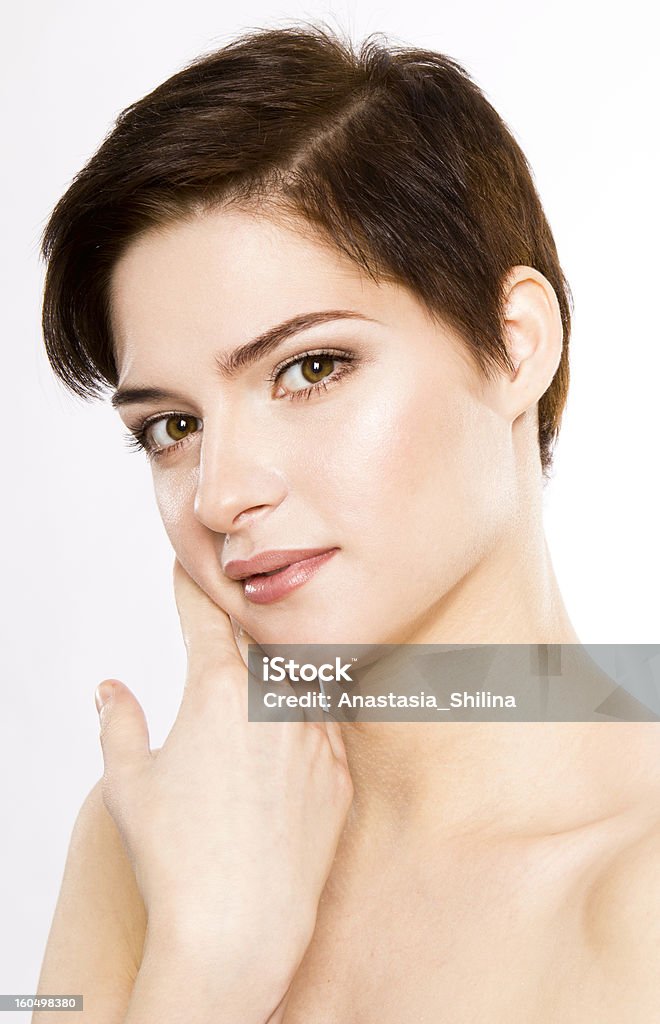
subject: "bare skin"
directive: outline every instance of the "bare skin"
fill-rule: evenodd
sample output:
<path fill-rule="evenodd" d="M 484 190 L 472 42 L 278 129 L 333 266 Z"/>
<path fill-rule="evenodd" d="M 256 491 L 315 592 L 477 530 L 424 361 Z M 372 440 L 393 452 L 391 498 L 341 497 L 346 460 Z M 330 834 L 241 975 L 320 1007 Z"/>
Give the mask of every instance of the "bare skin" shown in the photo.
<path fill-rule="evenodd" d="M 286 1022 L 433 1020 L 438 1021 L 645 1021 L 654 1019 L 660 1000 L 655 958 L 643 952 L 657 947 L 660 900 L 657 727 L 651 723 L 486 725 L 398 726 L 398 745 L 391 731 L 381 741 L 402 750 L 410 745 L 427 767 L 425 785 L 402 786 L 405 796 L 397 800 L 396 773 L 383 748 L 373 754 L 358 753 L 345 735 L 356 792 L 349 822 L 322 899 L 317 929 L 291 993 Z M 508 753 L 507 768 L 496 774 L 486 766 L 495 753 Z M 381 785 L 362 790 L 355 761 Z M 632 749 L 639 760 L 631 770 L 621 770 Z"/>
<path fill-rule="evenodd" d="M 647 1022 L 656 1018 L 659 998 L 655 955 L 659 936 L 660 781 L 657 777 L 657 727 L 650 723 L 585 725 L 449 726 L 458 733 L 493 730 L 489 741 L 515 749 L 542 748 L 551 761 L 557 749 L 568 755 L 564 769 L 578 781 L 577 794 L 555 772 L 552 777 L 564 799 L 551 801 L 550 814 L 540 813 L 526 829 L 521 816 L 526 804 L 515 800 L 494 774 L 490 776 L 488 824 L 480 831 L 477 818 L 445 828 L 441 815 L 445 791 L 430 792 L 412 809 L 385 803 L 390 773 L 383 770 L 381 800 L 363 800 L 360 783 L 321 899 L 312 939 L 291 983 L 283 1009 L 285 1024 L 421 1020 L 518 1022 Z M 92 799 L 82 846 L 97 844 L 86 887 L 82 850 L 70 854 L 72 878 L 55 921 L 40 990 L 82 987 L 94 1022 L 122 1021 L 142 962 L 147 917 L 117 831 L 96 789 Z M 111 892 L 106 910 L 90 921 L 89 910 L 102 895 L 105 881 Z M 599 793 L 580 780 L 602 780 Z M 399 735 L 418 732 L 419 726 L 400 726 Z M 493 823 L 492 808 L 501 808 L 502 823 Z M 376 771 L 382 763 L 376 756 L 370 766 Z M 356 756 L 349 757 L 356 778 Z M 79 946 L 71 963 L 73 941 Z"/>
<path fill-rule="evenodd" d="M 81 814 L 40 983 L 95 995 L 94 1023 L 210 1019 L 277 1024 L 528 1023 L 646 1024 L 660 1015 L 656 964 L 660 916 L 660 737 L 655 723 L 369 723 L 316 730 L 313 754 L 299 722 L 297 755 L 277 740 L 279 722 L 261 746 L 228 725 L 224 671 L 230 667 L 234 696 L 241 688 L 236 638 L 273 642 L 576 643 L 543 534 L 536 408 L 556 369 L 561 351 L 561 327 L 554 292 L 532 268 L 513 268 L 507 284 L 507 339 L 516 370 L 484 382 L 449 329 L 429 320 L 412 296 L 391 284 L 377 285 L 307 234 L 236 209 L 200 215 L 143 236 L 126 251 L 114 274 L 113 313 L 121 388 L 155 387 L 169 393 L 118 407 L 127 427 L 176 412 L 204 425 L 152 459 L 156 499 L 182 570 L 190 679 L 173 736 L 154 758 L 139 703 L 122 683 L 101 719 L 106 777 Z M 274 547 L 337 546 L 338 554 L 310 582 L 273 605 L 254 605 L 242 584 L 223 573 L 227 562 Z M 218 377 L 216 359 L 299 312 L 352 309 L 365 319 L 314 328 L 230 379 Z M 286 390 L 303 386 L 295 370 L 265 385 L 277 360 L 326 346 L 358 355 L 353 371 L 307 401 L 290 402 Z M 317 759 L 325 769 L 305 791 L 309 818 L 293 785 L 272 786 L 273 777 L 307 780 Z M 195 1009 L 175 1003 L 192 979 L 200 998 Z M 91 879 L 117 879 L 120 897 L 110 898 Z M 236 914 L 221 926 L 229 892 Z M 151 443 L 171 444 L 160 427 Z M 193 698 L 205 691 L 210 715 Z"/>

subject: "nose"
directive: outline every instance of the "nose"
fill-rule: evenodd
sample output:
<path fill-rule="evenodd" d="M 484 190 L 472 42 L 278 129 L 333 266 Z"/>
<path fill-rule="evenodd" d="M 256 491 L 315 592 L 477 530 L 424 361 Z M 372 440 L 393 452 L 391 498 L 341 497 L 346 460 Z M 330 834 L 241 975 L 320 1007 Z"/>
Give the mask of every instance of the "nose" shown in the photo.
<path fill-rule="evenodd" d="M 254 435 L 241 437 L 229 443 L 226 434 L 223 439 L 213 437 L 211 430 L 205 425 L 201 447 L 198 479 L 194 502 L 194 512 L 200 522 L 215 533 L 229 534 L 276 509 L 286 497 L 287 487 L 283 472 L 269 452 L 270 445 L 260 445 Z"/>

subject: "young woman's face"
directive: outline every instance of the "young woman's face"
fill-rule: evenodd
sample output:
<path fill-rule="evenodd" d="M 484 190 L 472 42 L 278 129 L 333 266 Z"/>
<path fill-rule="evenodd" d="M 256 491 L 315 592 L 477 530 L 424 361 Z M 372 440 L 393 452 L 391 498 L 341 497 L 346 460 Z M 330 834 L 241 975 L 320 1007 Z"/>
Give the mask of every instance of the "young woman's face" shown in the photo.
<path fill-rule="evenodd" d="M 159 510 L 178 559 L 200 586 L 260 643 L 394 643 L 449 639 L 434 634 L 447 594 L 495 549 L 510 515 L 514 460 L 510 425 L 498 412 L 458 336 L 431 320 L 407 289 L 388 283 L 376 285 L 351 262 L 312 236 L 261 214 L 232 210 L 208 213 L 144 235 L 131 245 L 115 269 L 112 285 L 112 316 L 120 390 L 154 389 L 117 406 L 125 425 L 137 431 L 148 418 L 145 441 L 152 449 L 151 465 Z M 265 553 L 284 552 L 251 566 L 231 565 Z M 238 351 L 271 330 L 276 334 L 257 349 Z M 298 563 L 267 578 L 263 573 L 284 563 Z"/>

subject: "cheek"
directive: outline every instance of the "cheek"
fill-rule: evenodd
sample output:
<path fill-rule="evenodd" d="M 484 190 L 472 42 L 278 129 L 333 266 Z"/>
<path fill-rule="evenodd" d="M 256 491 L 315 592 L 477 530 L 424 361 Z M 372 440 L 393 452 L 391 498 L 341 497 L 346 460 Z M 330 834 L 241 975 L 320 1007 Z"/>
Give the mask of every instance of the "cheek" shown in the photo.
<path fill-rule="evenodd" d="M 172 470 L 164 469 L 154 466 L 153 473 L 154 493 L 161 518 L 170 541 L 178 554 L 193 526 L 194 515 L 193 510 L 198 478 L 198 467 L 194 465 L 184 469 L 180 467 Z"/>
<path fill-rule="evenodd" d="M 154 467 L 153 481 L 156 501 L 165 530 L 178 559 L 189 574 L 207 593 L 213 588 L 213 599 L 223 607 L 227 607 L 222 600 L 225 595 L 217 593 L 218 568 L 220 553 L 217 548 L 217 540 L 209 530 L 205 528 L 194 513 L 194 503 L 198 479 L 198 465 L 192 465 L 184 468 L 180 466 L 171 470 Z M 227 595 L 231 602 L 231 584 L 227 580 Z"/>
<path fill-rule="evenodd" d="M 369 394 L 340 424 L 325 424 L 324 449 L 327 454 L 322 472 L 316 477 L 317 506 L 331 509 L 332 524 L 344 527 L 343 540 L 352 539 L 371 564 L 382 564 L 384 549 L 391 569 L 401 551 L 416 564 L 428 564 L 430 572 L 453 578 L 482 556 L 497 535 L 505 515 L 507 475 L 503 457 L 506 446 L 501 422 L 465 388 L 448 388 L 445 380 L 399 380 L 400 387 Z"/>
<path fill-rule="evenodd" d="M 367 534 L 391 529 L 393 520 L 400 525 L 415 522 L 422 504 L 425 512 L 447 510 L 473 476 L 474 446 L 468 447 L 465 438 L 472 430 L 469 406 L 464 400 L 442 396 L 432 382 L 399 379 L 398 386 L 373 388 L 347 409 L 338 405 L 336 415 L 310 420 L 304 444 L 300 446 L 296 477 L 301 484 L 304 476 L 308 494 L 310 480 L 314 481 L 318 507 L 329 509 L 333 522 L 355 525 Z"/>

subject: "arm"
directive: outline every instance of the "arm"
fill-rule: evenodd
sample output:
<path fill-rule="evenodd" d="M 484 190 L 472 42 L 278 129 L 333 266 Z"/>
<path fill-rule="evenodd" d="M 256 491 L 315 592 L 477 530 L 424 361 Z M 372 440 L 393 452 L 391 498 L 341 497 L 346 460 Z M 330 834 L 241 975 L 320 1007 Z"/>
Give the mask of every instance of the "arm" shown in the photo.
<path fill-rule="evenodd" d="M 117 829 L 103 802 L 100 781 L 92 789 L 81 806 L 73 829 L 60 892 L 49 934 L 37 989 L 41 993 L 80 993 L 84 996 L 83 1011 L 57 1011 L 57 1024 L 83 1024 L 86 1019 L 98 1024 L 118 1024 L 123 1020 L 142 957 L 146 923 L 145 911 Z M 31 1024 L 53 1024 L 53 1012 L 36 1011 Z"/>
<path fill-rule="evenodd" d="M 229 953 L 221 960 L 211 963 L 202 956 L 198 956 L 187 946 L 164 939 L 152 942 L 147 940 L 144 957 L 123 1024 L 199 1024 L 273 1024 L 278 1024 L 282 1021 L 286 1000 L 282 993 L 286 986 L 260 957 L 257 950 L 253 951 L 250 962 Z"/>
<path fill-rule="evenodd" d="M 338 723 L 249 722 L 246 668 L 229 619 L 175 562 L 175 590 L 188 656 L 188 671 L 179 713 L 162 748 L 151 751 L 146 718 L 140 704 L 124 684 L 112 679 L 96 689 L 105 773 L 77 824 L 40 983 L 40 991 L 83 992 L 94 1024 L 165 1024 L 230 1021 L 234 1024 L 278 1024 L 288 991 L 313 934 L 320 894 L 327 879 L 352 796 L 352 785 Z M 69 1024 L 82 1020 L 78 1011 L 68 1015 Z"/>
<path fill-rule="evenodd" d="M 283 1012 L 283 1003 L 275 1010 L 266 985 L 262 1009 L 256 1001 L 253 1012 L 248 1009 L 246 998 L 241 1006 L 241 990 L 231 991 L 236 978 L 226 967 L 204 968 L 202 956 L 178 947 L 171 932 L 147 943 L 146 914 L 119 833 L 103 802 L 99 781 L 86 797 L 75 822 L 59 896 L 46 947 L 37 993 L 82 993 L 84 1009 L 80 1011 L 57 1011 L 58 1024 L 83 1024 L 86 1019 L 98 1024 L 135 1024 L 157 1020 L 169 1024 L 179 1020 L 192 1024 L 195 1020 L 223 1022 L 222 1010 L 227 1007 L 227 1020 L 265 1024 L 280 1024 Z M 35 1011 L 31 1024 L 52 1024 L 50 1011 Z M 257 992 L 253 978 L 247 978 L 242 992 Z M 259 964 L 257 954 L 254 964 L 266 979 L 268 964 Z M 234 1016 L 229 1011 L 229 1005 L 237 1006 Z"/>

